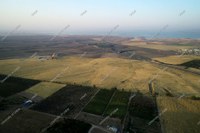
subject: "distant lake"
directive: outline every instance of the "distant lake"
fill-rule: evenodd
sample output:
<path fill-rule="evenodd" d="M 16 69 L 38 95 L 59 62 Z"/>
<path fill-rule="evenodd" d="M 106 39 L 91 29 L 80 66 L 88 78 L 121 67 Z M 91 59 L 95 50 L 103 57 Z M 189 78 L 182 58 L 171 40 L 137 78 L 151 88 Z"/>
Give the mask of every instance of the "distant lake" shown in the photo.
<path fill-rule="evenodd" d="M 192 32 L 180 31 L 178 32 L 159 32 L 161 33 L 157 32 L 122 32 L 114 35 L 116 35 L 130 37 L 138 37 L 153 38 L 188 38 L 197 39 L 199 38 L 200 40 L 200 31 L 198 32 Z"/>

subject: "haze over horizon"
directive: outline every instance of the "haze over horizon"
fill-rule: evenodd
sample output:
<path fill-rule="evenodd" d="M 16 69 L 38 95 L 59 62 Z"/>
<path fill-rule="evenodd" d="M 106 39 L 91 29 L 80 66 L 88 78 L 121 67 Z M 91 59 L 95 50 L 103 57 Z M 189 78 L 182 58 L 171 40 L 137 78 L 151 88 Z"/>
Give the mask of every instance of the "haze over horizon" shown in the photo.
<path fill-rule="evenodd" d="M 184 0 L 178 0 L 174 1 L 170 0 L 163 0 L 159 1 L 147 0 L 140 1 L 134 0 L 127 0 L 123 1 L 119 0 L 94 0 L 96 1 L 88 0 L 81 1 L 81 0 L 72 1 L 74 0 L 59 0 L 55 1 L 51 0 L 45 0 L 41 1 L 37 0 L 2 0 L 0 6 L 0 35 L 2 36 L 11 31 L 13 35 L 28 34 L 48 34 L 53 35 L 57 34 L 64 35 L 103 35 L 107 34 L 123 36 L 141 36 L 150 37 L 154 34 L 160 33 L 159 37 L 184 37 L 199 38 L 200 34 L 200 1 L 196 0 L 192 0 L 188 1 Z"/>

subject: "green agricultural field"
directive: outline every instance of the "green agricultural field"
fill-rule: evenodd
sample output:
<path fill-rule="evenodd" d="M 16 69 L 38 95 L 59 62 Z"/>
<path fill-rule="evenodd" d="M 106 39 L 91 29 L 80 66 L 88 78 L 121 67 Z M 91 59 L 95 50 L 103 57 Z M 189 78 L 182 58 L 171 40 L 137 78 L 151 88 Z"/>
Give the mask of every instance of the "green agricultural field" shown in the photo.
<path fill-rule="evenodd" d="M 92 100 L 86 107 L 84 110 L 85 112 L 101 115 L 103 113 L 110 99 L 114 92 L 114 89 L 110 90 L 109 90 L 104 89 L 100 90 Z"/>
<path fill-rule="evenodd" d="M 181 64 L 195 60 L 200 60 L 200 57 L 199 56 L 185 55 L 180 56 L 178 55 L 174 55 L 172 56 L 168 56 L 164 57 L 154 58 L 154 60 L 158 60 L 157 61 L 165 63 L 170 64 L 178 65 Z"/>
<path fill-rule="evenodd" d="M 65 84 L 60 84 L 48 82 L 42 82 L 34 86 L 27 90 L 25 91 L 36 94 L 44 98 L 45 98 L 51 95 L 65 86 Z"/>
<path fill-rule="evenodd" d="M 125 115 L 127 111 L 127 105 L 129 100 L 130 94 L 129 92 L 121 91 L 117 90 L 115 93 L 115 94 L 112 99 L 108 106 L 109 107 L 105 110 L 105 114 L 108 115 L 117 108 L 118 108 L 118 111 L 112 116 L 116 117 L 123 118 Z"/>
<path fill-rule="evenodd" d="M 193 67 L 192 68 L 200 69 L 200 60 L 191 60 L 193 61 L 186 62 L 182 64 L 179 65 L 184 66 L 187 68 Z"/>

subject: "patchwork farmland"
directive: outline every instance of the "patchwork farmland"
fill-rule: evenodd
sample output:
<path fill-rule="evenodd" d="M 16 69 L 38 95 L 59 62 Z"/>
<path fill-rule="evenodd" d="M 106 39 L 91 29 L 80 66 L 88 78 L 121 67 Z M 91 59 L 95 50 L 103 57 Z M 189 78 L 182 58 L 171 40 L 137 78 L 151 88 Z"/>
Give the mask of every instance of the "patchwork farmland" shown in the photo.
<path fill-rule="evenodd" d="M 99 115 L 102 115 L 107 105 L 115 90 L 113 89 L 111 90 L 101 89 L 92 100 L 84 109 L 83 111 Z"/>
<path fill-rule="evenodd" d="M 58 115 L 68 108 L 69 108 L 69 115 L 71 111 L 73 115 L 76 113 L 78 113 L 79 109 L 80 109 L 84 106 L 95 91 L 92 87 L 88 87 L 76 85 L 67 85 L 61 89 L 45 99 L 38 104 L 32 107 L 33 110 L 35 110 L 39 111 L 56 115 Z M 85 94 L 85 98 L 84 96 Z"/>
<path fill-rule="evenodd" d="M 106 90 L 101 89 L 96 95 L 93 99 L 86 107 L 83 111 L 86 112 L 98 115 L 107 116 L 111 114 L 111 112 L 115 110 L 115 109 L 119 109 L 118 110 L 113 116 L 114 117 L 123 118 L 125 115 L 127 110 L 127 106 L 130 95 L 130 93 L 128 92 L 120 91 L 116 89 Z"/>
<path fill-rule="evenodd" d="M 172 48 L 178 49 L 178 46 L 165 46 L 171 50 L 157 49 L 154 43 L 155 48 L 148 50 L 149 45 L 137 46 L 131 46 L 124 44 L 124 41 L 119 39 L 119 42 L 99 43 L 95 41 L 93 37 L 89 37 L 90 41 L 87 43 L 88 38 L 82 40 L 78 37 L 72 40 L 67 37 L 59 45 L 58 49 L 63 48 L 59 56 L 53 58 L 49 55 L 45 56 L 45 52 L 32 58 L 18 58 L 4 59 L 0 60 L 0 133 L 66 133 L 64 132 L 74 133 L 78 132 L 85 133 L 105 133 L 109 132 L 116 133 L 182 133 L 186 132 L 197 133 L 200 131 L 199 126 L 199 114 L 200 84 L 198 70 L 199 57 L 192 56 L 176 55 Z M 23 68 L 15 72 L 12 71 L 19 65 Z M 69 46 L 65 46 L 64 42 L 74 42 Z M 25 55 L 29 55 L 31 51 L 26 51 Z M 46 41 L 47 46 L 53 46 L 53 43 L 49 45 Z M 160 48 L 164 44 L 158 44 Z M 149 44 L 155 42 L 145 42 Z M 89 51 L 85 52 L 86 48 Z"/>

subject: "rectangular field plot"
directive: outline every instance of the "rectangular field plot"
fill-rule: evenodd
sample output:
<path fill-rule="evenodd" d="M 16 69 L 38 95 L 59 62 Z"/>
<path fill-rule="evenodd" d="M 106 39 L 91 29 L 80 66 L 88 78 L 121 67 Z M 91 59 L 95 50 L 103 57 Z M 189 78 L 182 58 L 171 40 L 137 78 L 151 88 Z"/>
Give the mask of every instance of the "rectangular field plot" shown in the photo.
<path fill-rule="evenodd" d="M 127 127 L 125 128 L 127 132 L 131 132 L 148 133 L 161 133 L 160 123 L 158 118 L 159 114 L 157 110 L 155 99 L 149 95 L 144 95 L 140 93 L 136 93 L 135 97 L 132 98 L 129 108 L 129 113 L 127 117 L 128 123 Z"/>
<path fill-rule="evenodd" d="M 72 112 L 74 113 L 80 110 L 90 99 L 90 98 L 94 92 L 95 94 L 96 89 L 94 89 L 91 87 L 82 86 L 76 85 L 67 85 L 61 89 L 45 99 L 38 104 L 32 107 L 33 111 L 34 110 L 40 111 L 52 114 L 58 115 L 68 108 L 71 110 L 68 112 Z"/>
<path fill-rule="evenodd" d="M 0 96 L 3 97 L 7 97 L 9 96 L 25 90 L 34 85 L 40 82 L 40 81 L 28 79 L 26 79 L 15 77 L 9 77 L 5 82 L 1 83 L 0 84 Z M 2 79 L 6 78 L 6 75 L 1 75 L 0 73 L 0 80 L 4 80 Z"/>
<path fill-rule="evenodd" d="M 1 111 L 8 110 L 11 108 L 15 108 L 15 106 L 21 106 L 23 102 L 27 100 L 28 99 L 24 97 L 17 94 L 15 95 L 13 95 L 9 97 L 5 98 L 2 100 L 0 102 L 0 115 L 2 112 Z"/>
<path fill-rule="evenodd" d="M 117 117 L 123 119 L 124 116 L 126 115 L 128 102 L 129 101 L 130 93 L 128 92 L 121 91 L 117 90 L 114 95 L 107 108 L 108 109 L 106 109 L 104 114 L 107 115 L 108 115 L 116 109 L 118 108 L 118 111 L 114 114 L 112 115 L 115 117 Z"/>
<path fill-rule="evenodd" d="M 86 112 L 100 115 L 103 114 L 104 111 L 107 105 L 115 90 L 114 89 L 110 90 L 105 89 L 101 89 L 92 100 L 86 107 L 84 110 L 84 112 Z"/>
<path fill-rule="evenodd" d="M 56 117 L 54 117 L 51 115 L 46 114 L 34 111 L 28 110 L 22 110 L 20 111 L 0 127 L 0 133 L 40 133 L 42 129 L 48 126 L 48 124 Z"/>
<path fill-rule="evenodd" d="M 57 91 L 65 86 L 65 84 L 61 84 L 46 82 L 42 82 L 38 84 L 36 84 L 36 85 L 32 87 L 25 91 L 36 94 L 44 98 L 45 98 L 51 95 Z"/>
<path fill-rule="evenodd" d="M 156 116 L 157 112 L 155 100 L 150 96 L 146 96 L 142 94 L 138 93 L 137 93 L 135 97 L 131 100 L 129 111 L 130 111 L 130 115 L 137 117 L 139 117 L 143 119 L 151 120 Z"/>
<path fill-rule="evenodd" d="M 200 101 L 198 100 L 193 100 L 185 98 L 184 97 L 179 99 L 172 97 L 168 97 L 162 96 L 164 97 L 158 97 L 157 101 L 160 112 L 165 109 L 167 109 L 167 110 L 161 117 L 161 123 L 163 126 L 163 131 L 166 133 L 175 133 L 173 132 L 180 133 L 199 133 L 200 131 Z"/>

